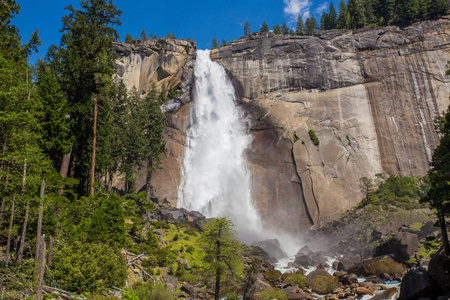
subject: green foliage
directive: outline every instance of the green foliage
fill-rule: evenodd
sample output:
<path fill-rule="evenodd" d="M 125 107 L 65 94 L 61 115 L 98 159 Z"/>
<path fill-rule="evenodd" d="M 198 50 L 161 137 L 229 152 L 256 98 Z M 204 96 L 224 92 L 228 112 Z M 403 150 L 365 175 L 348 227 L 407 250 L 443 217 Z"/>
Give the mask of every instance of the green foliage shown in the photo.
<path fill-rule="evenodd" d="M 218 40 L 215 36 L 212 40 L 210 49 L 216 49 L 220 48 L 218 46 Z"/>
<path fill-rule="evenodd" d="M 206 268 L 210 273 L 215 275 L 216 286 L 216 290 L 219 290 L 221 278 L 228 277 L 232 282 L 232 278 L 241 277 L 243 273 L 243 263 L 242 259 L 243 251 L 243 246 L 235 237 L 236 233 L 233 229 L 233 223 L 229 220 L 225 218 L 216 218 L 203 225 L 203 231 L 198 238 L 197 241 L 198 246 L 203 249 L 202 260 Z"/>
<path fill-rule="evenodd" d="M 143 29 L 140 34 L 140 39 L 144 41 L 146 41 L 148 39 L 147 36 L 145 29 Z"/>
<path fill-rule="evenodd" d="M 306 31 L 304 23 L 300 14 L 299 14 L 297 18 L 296 27 L 296 34 L 302 34 Z"/>
<path fill-rule="evenodd" d="M 267 33 L 269 32 L 269 28 L 266 22 L 264 20 L 260 28 L 260 33 Z"/>
<path fill-rule="evenodd" d="M 438 130 L 441 135 L 440 143 L 434 152 L 432 159 L 431 168 L 428 173 L 429 185 L 425 196 L 422 196 L 421 203 L 427 203 L 432 208 L 436 210 L 441 229 L 441 232 L 443 236 L 444 246 L 447 255 L 450 255 L 450 246 L 447 241 L 448 241 L 445 218 L 450 215 L 450 132 L 450 106 L 447 112 L 437 123 Z"/>
<path fill-rule="evenodd" d="M 277 25 L 273 26 L 273 30 L 274 34 L 282 34 L 282 32 L 281 28 L 279 24 L 275 24 Z"/>
<path fill-rule="evenodd" d="M 159 222 L 161 221 L 156 221 L 151 223 L 153 227 L 157 228 L 158 229 L 170 229 L 170 225 L 166 222 L 163 221 Z"/>
<path fill-rule="evenodd" d="M 190 53 L 190 49 L 191 49 L 190 43 L 189 43 L 185 46 L 185 50 L 188 55 Z"/>
<path fill-rule="evenodd" d="M 269 281 L 271 282 L 275 282 L 279 280 L 280 278 L 280 273 L 278 271 L 274 270 L 268 270 L 264 272 L 264 278 Z"/>
<path fill-rule="evenodd" d="M 119 286 L 123 284 L 125 280 L 127 267 L 125 259 L 121 256 L 119 251 L 105 244 L 84 243 L 79 241 L 75 241 L 69 245 L 60 247 L 55 250 L 53 262 L 53 268 L 52 273 L 55 280 L 62 289 L 80 293 L 89 291 L 94 292 L 101 292 L 111 286 Z"/>
<path fill-rule="evenodd" d="M 305 22 L 305 29 L 307 33 L 312 33 L 318 30 L 319 28 L 318 22 L 317 21 L 313 14 L 311 17 L 306 19 Z"/>
<path fill-rule="evenodd" d="M 294 133 L 293 135 L 294 143 L 298 141 L 299 139 L 299 137 Z"/>
<path fill-rule="evenodd" d="M 339 279 L 335 276 L 322 276 L 318 275 L 320 276 L 315 276 L 311 284 L 311 286 L 312 290 L 320 294 L 325 294 L 333 292 L 335 288 L 336 288 L 339 281 Z"/>
<path fill-rule="evenodd" d="M 244 36 L 249 37 L 251 33 L 250 23 L 247 20 L 244 25 Z"/>
<path fill-rule="evenodd" d="M 287 294 L 284 292 L 277 289 L 271 289 L 266 289 L 258 293 L 255 298 L 257 300 L 270 300 L 274 299 L 283 300 L 287 300 L 289 299 Z"/>
<path fill-rule="evenodd" d="M 125 43 L 131 44 L 132 42 L 133 44 L 133 39 L 131 34 L 127 33 L 125 39 Z"/>
<path fill-rule="evenodd" d="M 318 146 L 320 143 L 320 142 L 314 131 L 314 129 L 313 131 L 312 129 L 308 131 L 309 137 L 310 135 L 311 141 L 312 141 L 314 145 Z"/>
<path fill-rule="evenodd" d="M 287 26 L 285 22 L 283 22 L 281 28 L 282 34 L 284 35 L 288 35 L 290 30 L 289 31 L 289 27 Z"/>
<path fill-rule="evenodd" d="M 406 271 L 406 267 L 402 264 L 394 261 L 390 258 L 387 258 L 387 257 L 380 260 L 377 260 L 370 263 L 366 266 L 366 269 L 368 273 L 378 276 L 384 273 L 386 273 L 392 276 L 400 274 L 402 274 Z"/>
<path fill-rule="evenodd" d="M 299 286 L 301 288 L 305 288 L 307 285 L 307 281 L 306 276 L 305 276 L 299 271 L 292 273 L 284 273 L 283 276 L 283 280 L 285 284 L 295 284 Z"/>

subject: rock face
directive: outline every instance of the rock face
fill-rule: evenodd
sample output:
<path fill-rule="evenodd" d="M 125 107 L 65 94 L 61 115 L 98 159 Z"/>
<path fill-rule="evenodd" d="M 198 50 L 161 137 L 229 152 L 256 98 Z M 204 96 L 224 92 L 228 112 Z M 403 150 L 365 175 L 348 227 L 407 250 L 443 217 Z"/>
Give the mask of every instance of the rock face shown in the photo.
<path fill-rule="evenodd" d="M 411 257 L 414 253 L 416 249 L 419 244 L 419 240 L 417 235 L 412 233 L 406 232 L 399 232 L 392 238 L 385 243 L 378 246 L 375 250 L 375 256 L 392 255 L 394 259 L 398 261 L 402 261 L 406 260 Z"/>
<path fill-rule="evenodd" d="M 439 140 L 433 126 L 433 119 L 449 105 L 450 78 L 445 76 L 450 58 L 449 44 L 450 16 L 445 16 L 438 20 L 417 23 L 403 29 L 393 26 L 348 31 L 340 30 L 324 31 L 307 36 L 254 36 L 233 42 L 211 53 L 212 58 L 225 67 L 233 81 L 254 139 L 247 155 L 252 176 L 252 193 L 264 227 L 295 234 L 336 216 L 357 204 L 361 198 L 358 180 L 362 177 L 372 177 L 377 173 L 392 175 L 421 176 L 427 172 L 432 153 Z M 162 108 L 168 115 L 168 127 L 165 133 L 168 155 L 163 161 L 163 170 L 157 170 L 152 177 L 152 199 L 175 206 L 183 159 L 186 131 L 190 124 L 192 71 L 195 52 L 186 53 L 187 42 L 170 39 L 158 39 L 132 45 L 116 43 L 118 71 L 114 79 L 122 79 L 130 90 L 134 86 L 143 94 L 154 81 L 159 86 L 177 86 L 183 90 L 181 95 L 165 104 Z M 319 139 L 320 145 L 314 145 L 308 133 L 312 129 Z M 144 176 L 136 181 L 138 190 L 146 183 Z"/>
<path fill-rule="evenodd" d="M 152 191 L 151 198 L 160 203 L 167 203 L 176 207 L 177 192 L 180 180 L 181 169 L 183 158 L 186 129 L 189 123 L 190 115 L 191 87 L 193 83 L 193 67 L 195 59 L 195 45 L 190 44 L 186 41 L 166 38 L 161 38 L 156 40 L 138 41 L 134 44 L 115 43 L 117 72 L 114 76 L 115 81 L 122 81 L 129 91 L 134 87 L 143 96 L 154 83 L 158 90 L 167 89 L 173 87 L 180 91 L 180 95 L 162 105 L 161 110 L 167 114 L 168 124 L 164 134 L 166 142 L 167 156 L 162 159 L 163 169 L 159 169 L 154 172 L 151 179 Z M 145 174 L 136 178 L 137 191 L 145 185 Z M 117 178 L 114 185 L 121 190 L 122 183 Z"/>
<path fill-rule="evenodd" d="M 427 172 L 432 153 L 439 140 L 433 126 L 433 119 L 449 105 L 450 80 L 445 75 L 450 54 L 449 34 L 450 24 L 449 15 L 437 20 L 417 23 L 403 29 L 394 26 L 350 31 L 336 30 L 321 32 L 307 36 L 253 36 L 247 39 L 241 39 L 212 52 L 212 58 L 225 67 L 232 76 L 249 117 L 254 140 L 248 155 L 253 176 L 253 191 L 259 211 L 267 225 L 292 232 L 334 217 L 355 205 L 360 200 L 359 181 L 360 177 L 371 177 L 380 172 L 387 175 L 420 176 Z M 320 141 L 318 146 L 314 145 L 308 133 L 312 129 Z"/>

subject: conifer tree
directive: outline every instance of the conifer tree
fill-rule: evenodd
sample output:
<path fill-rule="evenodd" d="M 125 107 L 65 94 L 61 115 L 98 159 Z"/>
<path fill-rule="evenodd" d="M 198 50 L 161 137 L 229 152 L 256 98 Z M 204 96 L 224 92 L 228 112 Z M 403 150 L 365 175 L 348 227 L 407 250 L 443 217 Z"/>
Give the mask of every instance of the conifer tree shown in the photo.
<path fill-rule="evenodd" d="M 73 147 L 75 157 L 77 177 L 81 180 L 79 187 L 81 193 L 85 193 L 88 189 L 91 196 L 94 191 L 94 180 L 96 141 L 98 101 L 99 95 L 105 94 L 105 89 L 110 82 L 115 69 L 115 53 L 112 42 L 118 39 L 117 31 L 113 27 L 121 24 L 119 18 L 122 12 L 113 5 L 112 1 L 102 0 L 82 0 L 78 10 L 71 5 L 65 7 L 70 13 L 63 17 L 62 37 L 59 51 L 61 70 L 60 82 L 63 90 L 68 99 L 68 104 L 71 109 L 70 113 L 75 122 L 74 128 L 77 138 Z M 85 54 L 80 56 L 80 52 Z M 87 177 L 91 180 L 86 181 Z"/>
<path fill-rule="evenodd" d="M 247 21 L 246 20 L 244 27 L 244 36 L 249 37 L 251 33 L 250 23 Z"/>
<path fill-rule="evenodd" d="M 269 28 L 266 22 L 264 20 L 260 28 L 260 33 L 267 33 L 269 32 Z"/>
<path fill-rule="evenodd" d="M 275 24 L 277 25 L 273 26 L 273 30 L 274 34 L 282 34 L 281 28 L 279 24 Z"/>
<path fill-rule="evenodd" d="M 283 22 L 281 28 L 283 36 L 284 35 L 288 35 L 290 30 L 289 29 L 285 22 Z"/>
<path fill-rule="evenodd" d="M 146 41 L 148 39 L 147 36 L 145 29 L 143 29 L 140 34 L 140 38 L 142 41 Z"/>
<path fill-rule="evenodd" d="M 329 29 L 328 26 L 328 15 L 324 12 L 323 12 L 321 17 L 320 26 L 320 30 L 325 30 Z"/>
<path fill-rule="evenodd" d="M 308 33 L 312 33 L 320 28 L 315 17 L 312 15 L 311 17 L 306 19 L 305 24 L 307 34 Z"/>
<path fill-rule="evenodd" d="M 211 48 L 209 49 L 218 49 L 218 39 L 215 37 L 214 37 L 211 42 Z"/>
<path fill-rule="evenodd" d="M 132 38 L 131 34 L 127 33 L 125 39 L 125 43 L 131 44 L 133 42 L 133 38 Z"/>
<path fill-rule="evenodd" d="M 295 33 L 298 34 L 303 34 L 305 31 L 305 27 L 304 23 L 300 14 L 299 14 L 297 18 L 296 26 L 296 30 Z"/>
<path fill-rule="evenodd" d="M 337 28 L 347 28 L 347 22 L 346 24 L 347 16 L 347 6 L 344 0 L 340 0 L 339 7 L 338 11 L 339 9 L 337 20 Z"/>
<path fill-rule="evenodd" d="M 330 4 L 328 12 L 327 19 L 328 29 L 333 29 L 337 28 L 337 14 L 334 6 L 332 2 L 330 2 Z"/>

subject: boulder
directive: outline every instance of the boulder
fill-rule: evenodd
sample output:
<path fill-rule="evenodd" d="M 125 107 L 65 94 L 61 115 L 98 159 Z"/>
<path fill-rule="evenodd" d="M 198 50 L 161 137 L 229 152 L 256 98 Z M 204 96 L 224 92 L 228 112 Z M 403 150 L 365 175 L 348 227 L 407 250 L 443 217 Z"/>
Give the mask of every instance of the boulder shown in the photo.
<path fill-rule="evenodd" d="M 278 260 L 263 249 L 261 247 L 257 246 L 252 246 L 251 248 L 250 255 L 255 256 L 266 262 L 272 263 L 276 263 Z"/>
<path fill-rule="evenodd" d="M 373 230 L 371 235 L 374 240 L 384 239 L 390 235 L 392 233 L 400 229 L 403 225 L 403 223 L 399 221 L 394 221 L 396 222 L 391 222 Z"/>
<path fill-rule="evenodd" d="M 189 295 L 194 295 L 195 291 L 194 287 L 191 284 L 184 282 L 180 289 L 181 291 L 185 292 Z"/>
<path fill-rule="evenodd" d="M 339 261 L 337 268 L 338 271 L 348 271 L 356 264 L 349 260 L 343 259 Z"/>
<path fill-rule="evenodd" d="M 331 277 L 333 276 L 326 271 L 327 270 L 322 269 L 318 269 L 316 270 L 311 272 L 306 276 L 307 278 L 308 283 L 310 284 L 315 280 L 313 279 L 317 276 Z"/>
<path fill-rule="evenodd" d="M 446 255 L 442 246 L 435 255 L 431 259 L 428 265 L 428 274 L 430 278 L 443 293 L 450 291 L 450 262 Z"/>
<path fill-rule="evenodd" d="M 341 282 L 345 285 L 350 285 L 354 283 L 358 283 L 358 279 L 357 275 L 353 274 L 349 274 L 342 277 Z"/>
<path fill-rule="evenodd" d="M 357 288 L 353 289 L 353 292 L 357 294 L 358 297 L 361 297 L 365 295 L 372 295 L 374 291 L 375 290 L 364 287 L 355 287 Z"/>
<path fill-rule="evenodd" d="M 296 255 L 294 262 L 296 264 L 304 266 L 314 266 L 319 265 L 326 262 L 325 261 L 325 260 L 321 254 L 322 253 L 314 252 L 310 252 L 310 253 L 305 255 L 301 254 L 300 255 Z"/>
<path fill-rule="evenodd" d="M 174 287 L 173 290 L 177 290 L 176 289 L 178 283 L 178 279 L 177 277 L 165 274 L 162 276 L 164 281 L 166 284 L 170 284 Z"/>
<path fill-rule="evenodd" d="M 281 249 L 280 244 L 278 239 L 268 239 L 261 241 L 252 243 L 252 246 L 257 246 L 263 249 L 264 250 L 276 259 L 279 260 L 287 257 L 286 253 Z"/>
<path fill-rule="evenodd" d="M 399 300 L 410 300 L 417 299 L 423 296 L 429 296 L 431 293 L 431 286 L 429 282 L 429 278 L 427 273 L 423 271 L 417 270 L 410 270 L 405 276 L 402 281 L 400 289 L 400 295 Z"/>
<path fill-rule="evenodd" d="M 414 253 L 419 243 L 419 240 L 417 234 L 406 232 L 399 232 L 392 238 L 385 243 L 379 246 L 375 250 L 375 256 L 379 256 L 391 254 L 394 260 L 399 261 L 403 261 L 409 259 Z"/>
<path fill-rule="evenodd" d="M 297 251 L 296 256 L 299 255 L 306 255 L 310 253 L 311 252 L 312 252 L 308 246 L 307 245 L 303 246 L 300 250 Z"/>
<path fill-rule="evenodd" d="M 377 294 L 373 297 L 372 297 L 368 300 L 379 300 L 392 299 L 393 296 L 398 292 L 397 288 L 393 287 L 385 290 L 384 291 Z"/>
<path fill-rule="evenodd" d="M 345 276 L 347 275 L 347 272 L 343 271 L 337 271 L 333 273 L 333 276 L 335 276 L 339 278 L 340 280 Z"/>

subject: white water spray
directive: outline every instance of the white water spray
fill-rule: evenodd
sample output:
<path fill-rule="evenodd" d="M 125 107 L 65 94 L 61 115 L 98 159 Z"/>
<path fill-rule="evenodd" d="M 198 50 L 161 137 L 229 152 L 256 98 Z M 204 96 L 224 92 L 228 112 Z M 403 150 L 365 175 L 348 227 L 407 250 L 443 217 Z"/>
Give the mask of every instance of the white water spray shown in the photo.
<path fill-rule="evenodd" d="M 178 194 L 178 207 L 199 211 L 208 217 L 229 217 L 234 223 L 241 237 L 248 239 L 247 234 L 254 234 L 261 231 L 257 212 L 253 204 L 250 185 L 250 175 L 246 164 L 245 152 L 250 144 L 252 139 L 245 126 L 243 114 L 235 104 L 235 93 L 232 84 L 226 75 L 224 68 L 210 59 L 210 51 L 197 51 L 197 58 L 194 71 L 195 77 L 196 96 L 191 118 L 193 124 L 188 134 L 182 177 Z"/>

